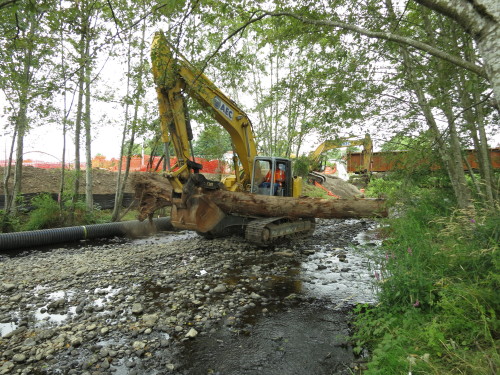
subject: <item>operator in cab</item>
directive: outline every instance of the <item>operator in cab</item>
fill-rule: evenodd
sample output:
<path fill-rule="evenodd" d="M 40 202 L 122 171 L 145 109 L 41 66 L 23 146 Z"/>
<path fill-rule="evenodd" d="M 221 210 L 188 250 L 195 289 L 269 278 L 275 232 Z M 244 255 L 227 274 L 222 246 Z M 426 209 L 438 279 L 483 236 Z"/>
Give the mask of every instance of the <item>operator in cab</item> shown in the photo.
<path fill-rule="evenodd" d="M 285 165 L 280 163 L 278 163 L 277 168 L 275 171 L 274 178 L 274 184 L 273 195 L 278 195 L 278 192 L 280 188 L 282 188 L 283 184 L 286 180 L 286 176 Z M 271 170 L 269 170 L 262 185 L 264 187 L 270 187 L 271 185 Z"/>

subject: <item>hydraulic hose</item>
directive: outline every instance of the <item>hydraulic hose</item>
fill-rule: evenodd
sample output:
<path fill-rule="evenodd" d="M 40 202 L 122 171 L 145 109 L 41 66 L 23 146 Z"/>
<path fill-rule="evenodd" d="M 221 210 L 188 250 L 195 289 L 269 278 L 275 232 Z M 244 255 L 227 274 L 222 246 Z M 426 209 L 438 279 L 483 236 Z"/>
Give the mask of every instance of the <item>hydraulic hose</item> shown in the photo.
<path fill-rule="evenodd" d="M 154 219 L 152 223 L 146 220 L 142 222 L 137 220 L 131 221 L 97 224 L 49 229 L 10 233 L 0 234 L 0 251 L 64 243 L 90 239 L 107 238 L 117 236 L 137 237 L 151 234 L 159 231 L 172 230 L 173 226 L 171 224 L 170 217 Z"/>

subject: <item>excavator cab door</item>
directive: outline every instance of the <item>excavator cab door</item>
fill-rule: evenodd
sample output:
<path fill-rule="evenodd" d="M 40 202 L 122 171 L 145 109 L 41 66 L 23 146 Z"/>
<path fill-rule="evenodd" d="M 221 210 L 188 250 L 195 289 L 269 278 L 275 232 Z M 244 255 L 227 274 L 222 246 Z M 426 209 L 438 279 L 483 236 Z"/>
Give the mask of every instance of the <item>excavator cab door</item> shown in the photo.
<path fill-rule="evenodd" d="M 291 164 L 291 160 L 282 158 L 257 156 L 254 160 L 254 164 L 251 185 L 251 192 L 255 194 L 281 196 L 291 197 L 293 190 L 293 180 Z"/>

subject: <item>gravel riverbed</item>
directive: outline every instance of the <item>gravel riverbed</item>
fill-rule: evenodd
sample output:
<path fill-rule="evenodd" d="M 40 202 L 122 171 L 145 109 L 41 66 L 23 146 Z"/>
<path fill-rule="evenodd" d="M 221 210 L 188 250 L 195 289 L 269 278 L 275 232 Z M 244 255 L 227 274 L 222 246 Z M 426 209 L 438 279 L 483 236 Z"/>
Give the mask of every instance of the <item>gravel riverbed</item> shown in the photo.
<path fill-rule="evenodd" d="M 134 240 L 119 239 L 99 244 L 84 244 L 71 248 L 56 248 L 49 251 L 27 251 L 15 256 L 0 253 L 0 374 L 269 374 L 351 374 L 359 368 L 360 359 L 354 356 L 349 340 L 349 310 L 355 303 L 372 303 L 376 301 L 373 250 L 378 244 L 374 222 L 367 220 L 319 220 L 313 237 L 286 242 L 273 248 L 259 248 L 236 237 L 207 240 L 191 232 L 162 233 L 149 238 Z"/>

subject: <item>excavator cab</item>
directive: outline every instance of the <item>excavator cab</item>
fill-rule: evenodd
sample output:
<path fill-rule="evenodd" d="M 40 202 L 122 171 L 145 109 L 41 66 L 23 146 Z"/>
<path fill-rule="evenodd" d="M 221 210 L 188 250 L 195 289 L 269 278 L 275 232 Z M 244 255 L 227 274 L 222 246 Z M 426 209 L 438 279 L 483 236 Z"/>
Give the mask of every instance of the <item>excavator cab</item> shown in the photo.
<path fill-rule="evenodd" d="M 277 196 L 282 196 L 289 197 L 293 196 L 293 181 L 291 160 L 283 158 L 258 156 L 254 160 L 252 176 L 251 177 L 251 192 L 255 194 Z"/>

